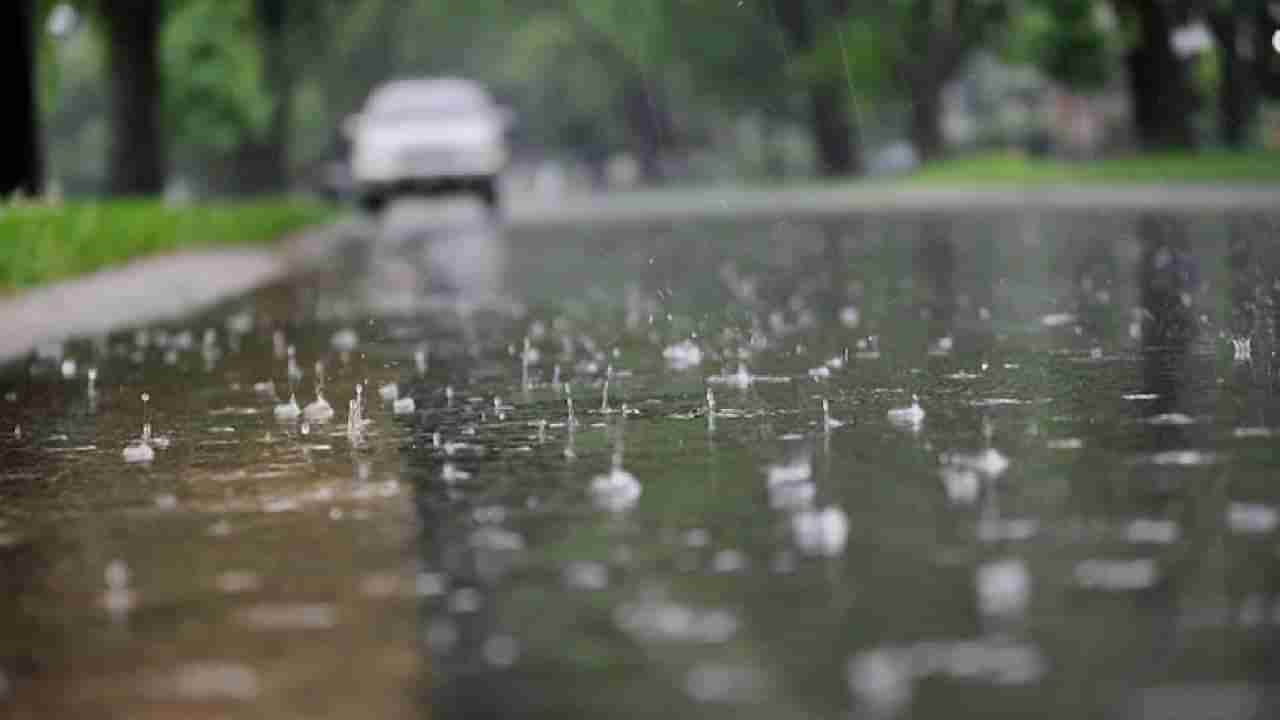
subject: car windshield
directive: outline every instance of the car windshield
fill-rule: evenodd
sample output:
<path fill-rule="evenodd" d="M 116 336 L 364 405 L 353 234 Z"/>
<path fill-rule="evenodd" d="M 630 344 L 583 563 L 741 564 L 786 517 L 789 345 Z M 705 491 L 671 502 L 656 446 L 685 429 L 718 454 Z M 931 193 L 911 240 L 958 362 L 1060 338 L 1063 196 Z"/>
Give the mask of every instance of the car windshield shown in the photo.
<path fill-rule="evenodd" d="M 368 108 L 371 113 L 377 115 L 405 114 L 410 115 L 444 115 L 483 112 L 489 104 L 486 94 L 480 89 L 465 81 L 450 79 L 399 81 L 391 83 L 375 91 L 370 97 Z"/>
<path fill-rule="evenodd" d="M 449 105 L 413 105 L 388 108 L 371 111 L 368 118 L 375 124 L 419 123 L 424 122 L 447 124 L 470 124 L 483 122 L 493 113 L 486 107 L 461 107 Z"/>

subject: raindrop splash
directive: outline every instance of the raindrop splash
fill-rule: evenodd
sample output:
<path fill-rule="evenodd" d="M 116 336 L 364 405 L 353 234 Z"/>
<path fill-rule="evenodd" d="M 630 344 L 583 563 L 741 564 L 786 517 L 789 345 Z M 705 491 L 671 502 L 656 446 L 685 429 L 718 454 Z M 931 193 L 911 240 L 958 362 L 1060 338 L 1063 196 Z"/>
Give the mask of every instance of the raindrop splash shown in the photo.
<path fill-rule="evenodd" d="M 297 402 L 296 395 L 292 393 L 288 402 L 277 404 L 274 408 L 273 413 L 275 418 L 282 421 L 295 420 L 303 413 Z"/>
<path fill-rule="evenodd" d="M 806 510 L 798 512 L 792 517 L 793 536 L 799 549 L 806 554 L 830 557 L 838 556 L 843 552 L 849 532 L 848 518 L 843 510 L 835 506 L 830 506 L 820 510 Z"/>
<path fill-rule="evenodd" d="M 155 452 L 152 446 L 152 431 L 149 416 L 149 393 L 143 392 L 140 397 L 143 405 L 143 421 L 140 438 L 132 441 L 127 445 L 122 452 L 124 460 L 129 463 L 148 463 L 155 459 Z"/>
<path fill-rule="evenodd" d="M 304 408 L 303 415 L 308 421 L 317 422 L 326 422 L 334 416 L 335 412 L 323 395 L 324 383 L 324 368 L 322 362 L 317 361 L 315 366 L 316 378 L 316 399 Z"/>
<path fill-rule="evenodd" d="M 356 387 L 356 396 L 349 401 L 347 426 L 346 430 L 349 441 L 353 444 L 363 443 L 365 431 L 368 421 L 364 419 L 364 412 L 363 383 L 358 383 Z"/>
<path fill-rule="evenodd" d="M 830 411 L 829 403 L 828 399 L 824 397 L 821 402 L 822 406 L 822 427 L 825 432 L 842 427 L 846 424 L 845 421 L 835 419 L 831 416 Z"/>
<path fill-rule="evenodd" d="M 297 363 L 296 356 L 296 347 L 290 344 L 287 348 L 287 377 L 291 385 L 302 379 L 303 373 L 300 367 Z"/>
<path fill-rule="evenodd" d="M 614 372 L 612 364 L 608 364 L 606 371 L 606 375 L 603 388 L 601 407 L 600 410 L 603 415 L 612 412 L 609 405 L 609 391 Z"/>
<path fill-rule="evenodd" d="M 394 402 L 400 397 L 399 392 L 399 388 L 397 384 L 393 382 L 382 385 L 379 389 L 379 397 L 385 402 Z"/>
<path fill-rule="evenodd" d="M 913 394 L 911 406 L 890 409 L 887 414 L 889 421 L 896 426 L 908 429 L 918 429 L 923 423 L 925 416 L 925 411 L 921 406 L 917 395 Z"/>
<path fill-rule="evenodd" d="M 629 510 L 637 504 L 642 491 L 641 485 L 636 477 L 622 467 L 623 446 L 621 428 L 617 430 L 615 449 L 610 472 L 594 477 L 588 490 L 598 507 L 613 512 Z"/>

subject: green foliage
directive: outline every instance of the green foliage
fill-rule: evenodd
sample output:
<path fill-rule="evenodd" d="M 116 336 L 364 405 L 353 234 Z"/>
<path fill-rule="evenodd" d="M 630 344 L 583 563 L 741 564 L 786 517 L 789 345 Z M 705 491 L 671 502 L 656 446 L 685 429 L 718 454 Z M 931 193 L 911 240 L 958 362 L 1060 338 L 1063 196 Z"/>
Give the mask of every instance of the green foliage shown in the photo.
<path fill-rule="evenodd" d="M 653 0 L 649 2 L 636 2 L 632 0 L 566 0 L 567 12 L 578 21 L 584 33 L 597 36 L 630 64 L 642 68 L 656 68 L 667 64 L 671 59 L 672 40 L 673 35 L 668 12 L 669 0 Z"/>
<path fill-rule="evenodd" d="M 50 33 L 43 33 L 40 73 L 42 93 L 41 100 L 42 122 L 49 137 L 57 140 L 46 144 L 46 175 L 70 191 L 96 190 L 104 174 L 107 143 L 106 103 L 107 99 L 101 75 L 105 60 L 103 41 L 88 25 L 88 17 L 81 16 L 78 29 L 67 36 L 55 39 Z M 50 12 L 54 3 L 47 3 Z"/>
<path fill-rule="evenodd" d="M 688 2 L 668 3 L 668 52 L 685 66 L 698 97 L 737 110 L 759 111 L 777 109 L 779 99 L 791 93 L 795 82 L 787 76 L 789 53 L 782 33 L 771 13 L 761 11 L 758 6 L 770 0 L 752 0 L 748 2 L 724 2 L 720 0 L 692 0 Z"/>
<path fill-rule="evenodd" d="M 1118 51 L 1115 46 L 1118 41 L 1103 19 L 1109 16 L 1110 8 L 1094 0 L 1036 0 L 1027 3 L 1023 11 L 1014 15 L 1014 24 L 1007 47 L 1011 59 L 1036 64 L 1052 79 L 1069 87 L 1081 90 L 1095 90 L 1101 88 L 1116 67 Z"/>
<path fill-rule="evenodd" d="M 596 61 L 594 55 L 579 43 L 573 20 L 562 12 L 544 11 L 531 15 L 511 37 L 511 51 L 495 69 L 495 80 L 500 87 L 522 89 L 518 98 L 523 112 L 519 128 L 522 138 L 530 144 L 571 148 L 589 158 L 601 158 L 621 147 L 624 141 L 612 91 L 616 81 L 605 64 Z"/>
<path fill-rule="evenodd" d="M 165 115 L 169 120 L 172 142 L 180 151 L 190 157 L 229 152 L 247 139 L 259 136 L 265 130 L 271 110 L 271 99 L 263 84 L 262 63 L 249 2 L 245 0 L 188 0 L 170 14 L 165 26 L 162 43 L 165 96 Z"/>
<path fill-rule="evenodd" d="M 38 204 L 11 204 L 0 208 L 0 292 L 28 287 L 96 270 L 141 256 L 199 246 L 271 242 L 294 230 L 332 218 L 332 208 L 298 201 L 266 200 L 249 203 L 200 205 L 188 207 L 169 207 L 155 201 L 124 200 L 100 203 Z"/>
<path fill-rule="evenodd" d="M 891 62 L 887 62 L 897 49 L 882 24 L 869 15 L 858 15 L 824 27 L 813 54 L 799 61 L 801 68 L 800 77 L 809 83 L 822 78 L 831 78 L 848 86 L 851 96 L 879 98 L 900 94 L 902 89 Z"/>
<path fill-rule="evenodd" d="M 804 48 L 795 47 L 778 11 L 798 7 L 773 0 L 189 0 L 167 0 L 163 33 L 164 123 L 175 168 L 200 186 L 216 188 L 242 179 L 257 144 L 271 140 L 272 110 L 283 105 L 288 111 L 288 157 L 308 175 L 341 155 L 339 127 L 377 85 L 399 76 L 456 74 L 486 82 L 518 118 L 513 138 L 518 154 L 568 156 L 598 166 L 612 154 L 638 146 L 636 135 L 653 129 L 636 122 L 637 87 L 657 116 L 666 153 L 688 159 L 717 143 L 751 144 L 749 137 L 803 137 L 799 126 L 811 112 L 807 92 L 817 83 L 838 83 L 853 104 L 866 137 L 901 137 L 914 99 L 939 90 L 978 48 L 997 52 L 1006 62 L 1037 67 L 1055 82 L 1083 92 L 1100 90 L 1121 69 L 1121 51 L 1133 42 L 1133 19 L 1126 3 L 1104 0 L 789 0 L 807 8 L 814 35 Z M 41 79 L 52 172 L 71 191 L 93 190 L 104 171 L 105 133 L 104 61 L 99 34 L 104 0 L 70 0 L 86 19 L 83 30 L 60 40 L 43 39 Z M 1251 0 L 1176 0 L 1181 12 L 1251 8 Z M 261 21 L 264 11 L 279 12 L 285 29 L 279 43 L 267 49 Z M 1196 66 L 1199 87 L 1218 90 L 1216 59 L 1207 57 Z M 739 132 L 744 117 L 771 130 L 766 133 Z M 270 81 L 284 82 L 288 97 L 274 97 Z M 46 18 L 60 0 L 39 0 Z M 735 147 L 737 156 L 766 155 Z"/>
<path fill-rule="evenodd" d="M 982 153 L 955 158 L 928 165 L 912 175 L 907 182 L 926 184 L 956 184 L 989 183 L 1015 184 L 1092 183 L 1235 183 L 1280 182 L 1280 153 L 1261 151 L 1243 153 L 1224 151 L 1203 151 L 1198 153 L 1188 152 L 1150 153 L 1111 157 L 1089 162 L 1076 163 L 1037 159 L 1013 152 Z"/>

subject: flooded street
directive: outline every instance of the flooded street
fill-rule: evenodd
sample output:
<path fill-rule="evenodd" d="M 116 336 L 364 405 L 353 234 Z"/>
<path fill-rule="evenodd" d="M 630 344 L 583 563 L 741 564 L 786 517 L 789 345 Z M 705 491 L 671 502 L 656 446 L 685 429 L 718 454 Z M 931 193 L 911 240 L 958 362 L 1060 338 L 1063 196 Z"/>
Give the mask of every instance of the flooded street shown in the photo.
<path fill-rule="evenodd" d="M 940 212 L 500 228 L 466 203 L 395 205 L 323 271 L 296 277 L 185 320 L 47 346 L 0 371 L 0 716 L 27 717 L 853 717 L 1262 718 L 1280 714 L 1280 485 L 1277 321 L 1280 317 L 1279 215 L 1240 213 Z"/>

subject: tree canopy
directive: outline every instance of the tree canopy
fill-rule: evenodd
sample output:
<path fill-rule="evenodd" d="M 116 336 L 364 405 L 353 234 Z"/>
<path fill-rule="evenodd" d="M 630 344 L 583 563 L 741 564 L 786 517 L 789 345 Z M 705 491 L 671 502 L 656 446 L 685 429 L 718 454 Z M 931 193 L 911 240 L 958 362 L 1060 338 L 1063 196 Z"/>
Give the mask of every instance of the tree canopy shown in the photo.
<path fill-rule="evenodd" d="M 211 192 L 262 191 L 306 180 L 342 154 L 341 123 L 377 84 L 398 76 L 460 74 L 486 82 L 519 118 L 513 137 L 518 157 L 568 159 L 601 176 L 610 158 L 625 152 L 635 158 L 644 178 L 654 182 L 689 176 L 698 157 L 739 153 L 743 136 L 794 156 L 794 137 L 812 149 L 811 171 L 837 175 L 857 174 L 864 165 L 864 145 L 904 136 L 926 160 L 946 152 L 944 92 L 978 56 L 1036 69 L 1045 84 L 1069 93 L 1127 93 L 1137 143 L 1144 147 L 1188 147 L 1206 139 L 1194 128 L 1217 123 L 1224 144 L 1246 145 L 1261 102 L 1280 95 L 1280 64 L 1269 40 L 1278 23 L 1259 0 L 589 0 L 124 0 L 24 0 L 11 7 L 32 9 L 20 26 L 32 28 L 28 62 L 9 65 L 14 76 L 31 78 L 47 143 L 49 174 L 75 191 L 157 192 L 164 178 L 180 178 Z M 1177 34 L 1198 24 L 1210 28 L 1214 42 L 1208 50 L 1185 54 Z"/>

